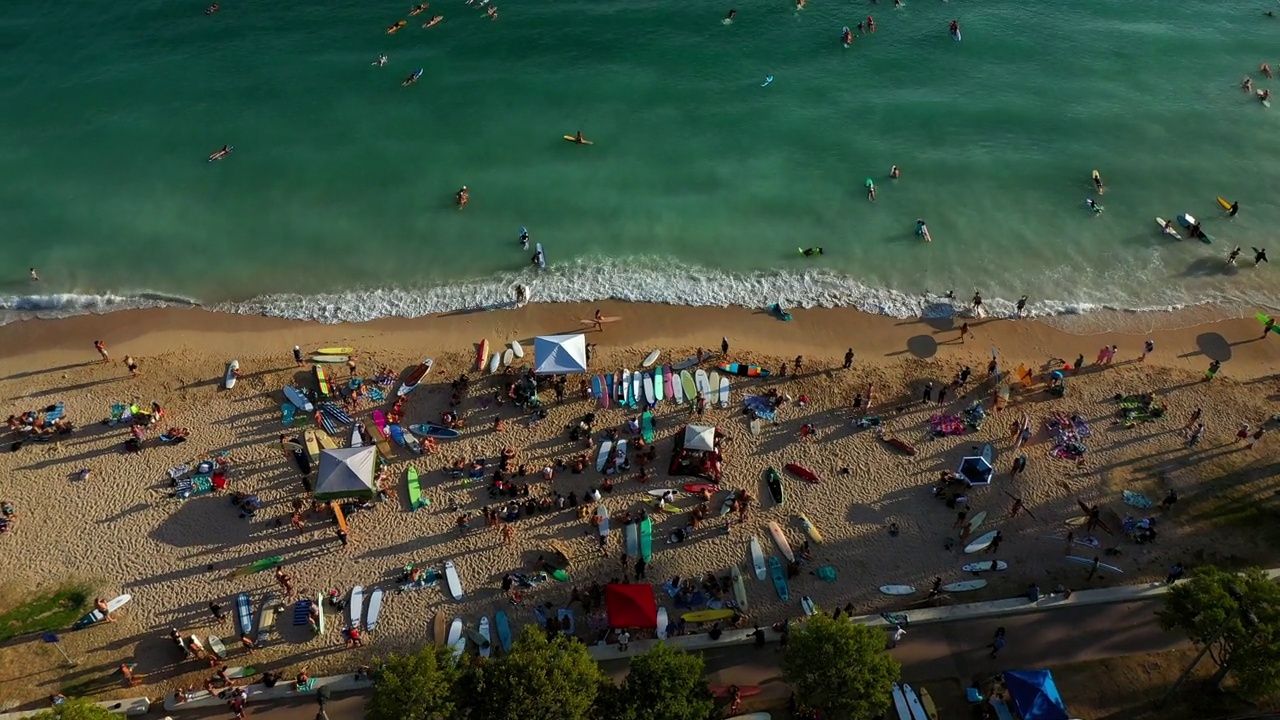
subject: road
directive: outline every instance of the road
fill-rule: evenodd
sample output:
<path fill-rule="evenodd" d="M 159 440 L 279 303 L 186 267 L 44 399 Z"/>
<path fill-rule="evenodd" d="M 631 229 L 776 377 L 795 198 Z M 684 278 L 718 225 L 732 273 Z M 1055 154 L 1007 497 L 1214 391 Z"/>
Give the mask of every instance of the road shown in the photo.
<path fill-rule="evenodd" d="M 953 677 L 967 684 L 973 676 L 987 676 L 1008 668 L 1035 668 L 1111 657 L 1161 652 L 1188 644 L 1181 636 L 1160 630 L 1153 617 L 1161 602 L 1149 600 L 1135 603 L 1086 606 L 1016 616 L 910 627 L 899 646 L 890 652 L 903 666 L 903 679 L 912 683 Z M 789 694 L 779 676 L 777 644 L 770 644 L 761 650 L 738 646 L 704 653 L 709 683 L 718 684 L 760 685 L 765 688 L 765 697 L 784 698 Z M 252 716 L 272 720 L 313 720 L 317 709 L 314 702 L 253 708 Z M 363 696 L 337 698 L 326 706 L 331 720 L 363 720 Z M 997 627 L 1005 627 L 1007 644 L 997 659 L 990 659 L 988 645 Z M 601 665 L 615 679 L 626 673 L 627 661 L 622 659 Z M 178 718 L 230 718 L 228 711 L 182 714 Z"/>

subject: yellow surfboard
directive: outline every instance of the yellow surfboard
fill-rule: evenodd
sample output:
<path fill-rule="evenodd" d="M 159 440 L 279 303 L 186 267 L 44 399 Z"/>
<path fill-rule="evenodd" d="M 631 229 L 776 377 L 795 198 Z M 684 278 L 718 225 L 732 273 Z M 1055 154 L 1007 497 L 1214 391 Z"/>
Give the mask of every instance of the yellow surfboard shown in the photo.
<path fill-rule="evenodd" d="M 577 144 L 588 145 L 593 145 L 593 141 L 586 140 L 579 142 L 575 136 L 566 135 L 563 136 L 564 140 Z"/>
<path fill-rule="evenodd" d="M 695 623 L 709 622 L 731 618 L 734 616 L 734 610 L 730 609 L 720 609 L 716 610 L 704 610 L 689 612 L 682 615 L 682 619 L 686 622 Z"/>
<path fill-rule="evenodd" d="M 810 539 L 815 543 L 821 544 L 824 541 L 822 535 L 813 522 L 809 520 L 805 514 L 801 513 L 798 517 L 805 531 Z"/>
<path fill-rule="evenodd" d="M 315 354 L 324 355 L 349 355 L 356 350 L 352 347 L 329 347 L 327 348 L 321 348 L 315 351 Z"/>
<path fill-rule="evenodd" d="M 1230 210 L 1232 204 L 1222 197 L 1220 196 L 1216 198 L 1219 205 L 1225 210 Z"/>

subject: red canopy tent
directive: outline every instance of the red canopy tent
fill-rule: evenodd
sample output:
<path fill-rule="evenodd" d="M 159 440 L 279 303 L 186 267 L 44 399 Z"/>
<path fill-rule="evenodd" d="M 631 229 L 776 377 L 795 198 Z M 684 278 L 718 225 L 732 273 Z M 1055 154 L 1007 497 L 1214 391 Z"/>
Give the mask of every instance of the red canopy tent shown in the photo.
<path fill-rule="evenodd" d="M 647 584 L 610 584 L 605 586 L 605 601 L 610 628 L 657 628 L 657 605 L 652 586 Z"/>

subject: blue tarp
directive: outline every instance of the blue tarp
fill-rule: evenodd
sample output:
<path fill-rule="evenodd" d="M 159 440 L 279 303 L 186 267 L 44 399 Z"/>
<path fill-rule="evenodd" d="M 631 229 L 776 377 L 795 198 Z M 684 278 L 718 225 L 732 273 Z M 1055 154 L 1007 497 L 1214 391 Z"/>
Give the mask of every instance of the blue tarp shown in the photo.
<path fill-rule="evenodd" d="M 1068 720 L 1069 716 L 1050 672 L 1046 670 L 1008 671 L 1004 673 L 1004 679 L 1012 701 L 1023 720 Z"/>

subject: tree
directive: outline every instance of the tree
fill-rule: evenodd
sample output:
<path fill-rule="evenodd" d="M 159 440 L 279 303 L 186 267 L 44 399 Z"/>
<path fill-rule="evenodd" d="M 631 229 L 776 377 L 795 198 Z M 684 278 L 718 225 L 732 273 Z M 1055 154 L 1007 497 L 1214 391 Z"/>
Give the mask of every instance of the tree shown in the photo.
<path fill-rule="evenodd" d="M 800 704 L 821 709 L 835 717 L 863 718 L 877 716 L 891 703 L 892 685 L 900 676 L 900 665 L 885 652 L 885 638 L 882 630 L 843 620 L 835 620 L 820 613 L 809 618 L 803 626 L 793 630 L 783 657 L 783 677 L 791 685 Z"/>
<path fill-rule="evenodd" d="M 433 718 L 453 716 L 455 706 L 455 689 L 460 672 L 456 662 L 451 656 L 451 649 L 429 645 L 413 655 L 402 656 L 392 655 L 384 660 L 374 677 L 374 689 L 366 707 L 366 720 L 428 720 Z"/>
<path fill-rule="evenodd" d="M 81 698 L 73 698 L 67 700 L 51 709 L 43 711 L 33 716 L 28 720 L 120 720 L 121 716 L 98 705 L 92 701 Z"/>
<path fill-rule="evenodd" d="M 575 639 L 559 636 L 549 640 L 540 628 L 527 627 L 514 644 L 510 653 L 499 659 L 468 666 L 457 696 L 459 705 L 470 720 L 587 720 L 600 688 L 608 681 L 583 644 Z"/>
<path fill-rule="evenodd" d="M 665 644 L 658 644 L 649 651 L 631 660 L 628 673 L 621 687 L 606 685 L 597 702 L 597 716 L 613 720 L 708 720 L 715 716 L 715 703 L 703 678 L 704 661 L 702 656 L 688 653 Z"/>
<path fill-rule="evenodd" d="M 1219 669 L 1212 680 L 1216 688 L 1231 674 L 1241 692 L 1247 695 L 1265 695 L 1280 689 L 1280 586 L 1270 580 L 1263 570 L 1254 568 L 1238 573 L 1225 572 L 1211 566 L 1198 570 L 1189 581 L 1173 586 L 1165 596 L 1165 606 L 1156 614 L 1164 630 L 1180 630 L 1205 651 Z"/>

